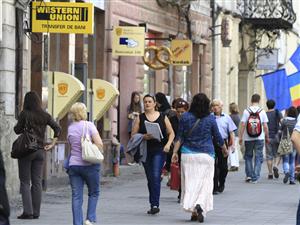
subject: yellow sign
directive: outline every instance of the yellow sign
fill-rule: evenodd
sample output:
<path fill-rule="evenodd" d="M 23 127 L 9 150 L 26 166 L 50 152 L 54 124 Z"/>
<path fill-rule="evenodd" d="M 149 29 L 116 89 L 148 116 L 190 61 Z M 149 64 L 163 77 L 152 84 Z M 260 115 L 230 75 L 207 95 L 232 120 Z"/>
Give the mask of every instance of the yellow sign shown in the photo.
<path fill-rule="evenodd" d="M 57 33 L 66 33 L 89 34 L 93 34 L 93 17 L 94 11 L 92 3 L 81 3 L 59 2 L 47 2 L 41 1 L 37 2 L 35 0 L 32 4 L 32 32 Z"/>
<path fill-rule="evenodd" d="M 192 41 L 190 40 L 176 40 L 176 39 L 171 41 L 171 50 L 173 54 L 172 63 L 172 65 L 179 65 L 184 66 L 191 65 L 192 63 Z"/>
<path fill-rule="evenodd" d="M 119 91 L 110 83 L 104 80 L 98 79 L 92 79 L 91 81 L 91 85 L 92 93 L 94 93 L 93 98 L 93 110 L 92 114 L 93 116 L 93 120 L 99 120 L 109 109 L 114 103 L 119 94 Z"/>
<path fill-rule="evenodd" d="M 83 84 L 75 77 L 69 74 L 61 72 L 47 72 L 48 76 L 48 82 L 49 86 L 48 88 L 49 92 L 48 99 L 48 109 L 54 118 L 62 119 L 66 115 L 70 108 L 78 99 L 82 95 L 85 88 Z"/>
<path fill-rule="evenodd" d="M 143 27 L 131 27 L 121 26 L 119 27 L 115 27 L 113 31 L 113 36 L 112 51 L 113 55 L 120 56 L 142 56 L 144 55 L 145 39 L 145 28 Z"/>

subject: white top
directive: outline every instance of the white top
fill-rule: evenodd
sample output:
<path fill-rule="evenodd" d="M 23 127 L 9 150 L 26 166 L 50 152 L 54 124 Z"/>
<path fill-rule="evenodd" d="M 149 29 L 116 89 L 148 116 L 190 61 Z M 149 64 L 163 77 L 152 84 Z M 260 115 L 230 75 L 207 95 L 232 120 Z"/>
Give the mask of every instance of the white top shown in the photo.
<path fill-rule="evenodd" d="M 294 130 L 298 130 L 296 131 L 300 132 L 300 118 L 299 120 L 300 116 L 299 115 L 297 123 L 295 126 Z"/>
<path fill-rule="evenodd" d="M 262 132 L 259 137 L 250 137 L 247 132 L 246 127 L 243 135 L 243 139 L 246 141 L 257 140 L 263 140 L 265 139 L 265 135 L 263 125 L 263 123 L 268 123 L 268 118 L 265 111 L 263 109 L 259 114 L 261 122 L 262 128 Z M 242 122 L 246 125 L 247 125 L 247 121 L 250 115 L 246 108 L 243 113 L 243 115 L 241 121 Z M 256 106 L 251 106 L 249 107 L 251 111 L 255 113 L 256 112 L 260 109 L 261 109 L 261 107 L 254 105 Z"/>

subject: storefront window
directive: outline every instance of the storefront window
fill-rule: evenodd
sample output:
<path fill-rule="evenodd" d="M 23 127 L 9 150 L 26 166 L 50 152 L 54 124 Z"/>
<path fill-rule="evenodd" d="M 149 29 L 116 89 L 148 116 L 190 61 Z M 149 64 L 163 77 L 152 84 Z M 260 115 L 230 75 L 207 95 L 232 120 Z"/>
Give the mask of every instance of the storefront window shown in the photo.
<path fill-rule="evenodd" d="M 144 93 L 143 93 L 144 95 L 149 93 L 154 94 L 155 92 L 155 72 L 146 65 L 144 65 Z"/>

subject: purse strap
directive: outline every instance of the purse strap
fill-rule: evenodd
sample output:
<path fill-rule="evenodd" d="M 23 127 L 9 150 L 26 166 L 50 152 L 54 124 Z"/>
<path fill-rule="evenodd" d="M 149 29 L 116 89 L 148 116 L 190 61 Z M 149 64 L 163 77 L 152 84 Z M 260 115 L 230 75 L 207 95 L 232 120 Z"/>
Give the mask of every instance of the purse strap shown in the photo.
<path fill-rule="evenodd" d="M 82 139 L 86 139 L 87 137 L 88 130 L 88 126 L 87 121 L 84 121 L 84 123 L 82 131 Z"/>
<path fill-rule="evenodd" d="M 200 122 L 200 118 L 198 118 L 191 129 L 189 131 L 186 137 L 187 138 L 190 136 L 199 123 Z"/>

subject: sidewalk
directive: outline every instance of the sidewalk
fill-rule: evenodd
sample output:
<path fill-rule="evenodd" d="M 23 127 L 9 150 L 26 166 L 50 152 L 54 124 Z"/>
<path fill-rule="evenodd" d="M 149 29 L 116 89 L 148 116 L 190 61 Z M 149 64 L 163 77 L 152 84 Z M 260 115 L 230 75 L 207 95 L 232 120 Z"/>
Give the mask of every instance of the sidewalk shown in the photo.
<path fill-rule="evenodd" d="M 221 225 L 295 225 L 295 221 L 297 206 L 299 199 L 299 185 L 284 185 L 282 181 L 283 175 L 277 180 L 267 180 L 266 163 L 263 163 L 262 179 L 256 184 L 244 183 L 244 166 L 242 165 L 239 172 L 229 172 L 224 193 L 214 196 L 214 210 L 207 215 L 204 224 Z M 108 225 L 111 224 L 126 225 L 163 224 L 189 224 L 190 214 L 184 212 L 177 202 L 177 192 L 171 191 L 166 186 L 166 178 L 162 182 L 161 205 L 161 214 L 153 216 L 146 215 L 149 205 L 148 204 L 148 194 L 146 182 L 142 166 L 121 166 L 121 178 L 104 178 L 102 183 L 100 200 L 98 210 L 98 224 Z M 11 221 L 12 225 L 24 224 L 37 225 L 72 225 L 71 200 L 70 186 L 51 189 L 44 194 L 40 220 L 16 220 L 16 212 L 12 212 Z M 85 195 L 85 205 L 87 199 Z"/>

